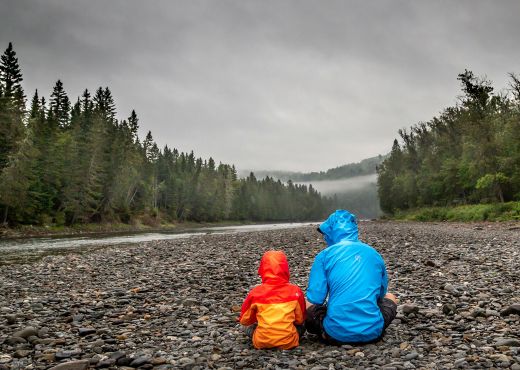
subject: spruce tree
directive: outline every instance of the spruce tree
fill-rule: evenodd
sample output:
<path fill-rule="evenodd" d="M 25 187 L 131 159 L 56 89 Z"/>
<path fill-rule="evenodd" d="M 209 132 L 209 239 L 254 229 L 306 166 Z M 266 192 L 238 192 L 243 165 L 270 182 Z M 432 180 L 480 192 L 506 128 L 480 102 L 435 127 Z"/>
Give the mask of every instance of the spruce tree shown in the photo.
<path fill-rule="evenodd" d="M 25 96 L 21 85 L 22 75 L 15 52 L 11 42 L 0 59 L 0 162 L 0 171 L 7 163 L 9 154 L 16 152 L 18 145 L 24 134 L 25 102 Z"/>
<path fill-rule="evenodd" d="M 0 59 L 1 60 L 0 67 L 0 80 L 2 84 L 3 88 L 3 96 L 8 97 L 12 97 L 17 90 L 22 90 L 21 85 L 21 81 L 23 80 L 21 71 L 18 62 L 16 55 L 11 42 L 10 42 L 8 47 L 3 54 Z"/>
<path fill-rule="evenodd" d="M 59 79 L 55 85 L 52 92 L 50 102 L 50 112 L 55 120 L 61 128 L 68 128 L 70 121 L 70 110 L 71 106 L 70 101 L 64 89 L 63 84 Z"/>
<path fill-rule="evenodd" d="M 132 110 L 130 117 L 128 119 L 128 125 L 131 133 L 134 140 L 137 140 L 138 131 L 139 125 L 138 123 L 139 121 L 137 116 L 135 110 Z"/>

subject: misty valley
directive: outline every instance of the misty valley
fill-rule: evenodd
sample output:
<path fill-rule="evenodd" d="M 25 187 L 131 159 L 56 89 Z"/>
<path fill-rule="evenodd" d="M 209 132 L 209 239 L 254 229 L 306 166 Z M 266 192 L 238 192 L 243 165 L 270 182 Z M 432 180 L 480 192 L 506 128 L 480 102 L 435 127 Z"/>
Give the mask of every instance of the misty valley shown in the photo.
<path fill-rule="evenodd" d="M 320 180 L 309 182 L 298 182 L 299 185 L 312 186 L 324 196 L 331 198 L 338 209 L 348 209 L 355 213 L 359 217 L 363 219 L 371 219 L 379 217 L 381 213 L 377 191 L 377 174 L 373 174 L 334 180 Z"/>

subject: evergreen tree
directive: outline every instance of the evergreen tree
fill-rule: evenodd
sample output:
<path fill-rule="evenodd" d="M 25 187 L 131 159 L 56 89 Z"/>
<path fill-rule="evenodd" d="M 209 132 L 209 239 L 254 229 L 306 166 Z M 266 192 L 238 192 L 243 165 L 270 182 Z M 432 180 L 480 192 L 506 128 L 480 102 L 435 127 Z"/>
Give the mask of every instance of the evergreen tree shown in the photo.
<path fill-rule="evenodd" d="M 128 119 L 128 124 L 130 132 L 134 141 L 137 140 L 139 124 L 138 123 L 139 121 L 137 116 L 135 110 L 132 110 L 130 117 Z"/>
<path fill-rule="evenodd" d="M 520 104 L 517 93 L 518 82 L 512 74 L 512 98 L 505 95 L 495 95 L 490 82 L 484 79 L 478 78 L 470 71 L 466 71 L 458 76 L 464 94 L 460 105 L 447 108 L 439 117 L 435 117 L 430 121 L 412 126 L 410 130 L 399 130 L 403 144 L 402 149 L 396 140 L 390 155 L 378 169 L 378 180 L 381 208 L 387 212 L 419 206 L 434 206 L 466 203 L 501 202 L 520 199 L 520 120 Z"/>
<path fill-rule="evenodd" d="M 59 127 L 64 128 L 68 128 L 70 121 L 70 112 L 71 106 L 70 101 L 64 89 L 63 84 L 59 79 L 55 85 L 52 92 L 50 100 L 49 119 L 55 121 Z"/>
<path fill-rule="evenodd" d="M 0 58 L 1 62 L 0 65 L 0 80 L 2 87 L 3 96 L 7 97 L 11 97 L 15 95 L 16 91 L 23 91 L 21 86 L 21 82 L 23 79 L 20 67 L 19 68 L 18 60 L 16 56 L 16 52 L 14 50 L 11 41 L 4 53 Z"/>
<path fill-rule="evenodd" d="M 93 98 L 86 89 L 72 106 L 60 80 L 55 83 L 48 109 L 44 98 L 36 91 L 31 101 L 29 114 L 25 117 L 25 98 L 20 83 L 22 78 L 14 51 L 10 43 L 3 57 L 0 82 L 0 160 L 3 167 L 0 172 L 0 222 L 15 224 L 68 224 L 110 221 L 130 222 L 135 217 L 140 217 L 144 223 L 156 224 L 163 219 L 182 221 L 214 221 L 237 219 L 264 221 L 271 220 L 292 220 L 324 217 L 324 201 L 313 188 L 290 183 L 286 185 L 269 177 L 258 181 L 253 173 L 246 179 L 238 179 L 235 167 L 221 163 L 217 166 L 214 159 L 197 158 L 194 152 L 182 153 L 167 146 L 161 152 L 149 131 L 141 144 L 137 135 L 139 123 L 136 113 L 132 111 L 128 119 L 118 123 L 115 117 L 116 108 L 109 88 L 99 88 Z"/>
<path fill-rule="evenodd" d="M 0 170 L 6 166 L 10 154 L 16 152 L 18 145 L 24 134 L 25 102 L 25 96 L 21 85 L 22 75 L 15 52 L 11 42 L 8 47 L 0 58 Z"/>

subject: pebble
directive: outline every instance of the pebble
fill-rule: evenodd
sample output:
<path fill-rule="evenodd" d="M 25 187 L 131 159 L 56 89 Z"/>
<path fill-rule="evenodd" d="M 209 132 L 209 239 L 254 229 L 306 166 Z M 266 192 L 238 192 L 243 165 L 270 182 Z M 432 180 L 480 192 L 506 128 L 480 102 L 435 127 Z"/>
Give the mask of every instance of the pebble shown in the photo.
<path fill-rule="evenodd" d="M 14 333 L 13 336 L 14 337 L 18 337 L 26 339 L 32 336 L 37 336 L 38 332 L 34 327 L 27 327 L 23 329 Z"/>
<path fill-rule="evenodd" d="M 104 247 L 81 252 L 48 255 L 27 264 L 0 265 L 0 370 L 26 369 L 31 370 L 138 369 L 166 370 L 171 369 L 201 370 L 206 369 L 303 369 L 330 370 L 351 369 L 493 368 L 507 367 L 518 370 L 520 321 L 517 285 L 512 279 L 520 269 L 520 229 L 508 230 L 511 224 L 493 223 L 482 232 L 474 231 L 475 224 L 450 223 L 360 222 L 360 238 L 380 252 L 386 263 L 389 279 L 389 289 L 400 301 L 397 319 L 386 329 L 384 340 L 368 345 L 325 346 L 308 333 L 302 338 L 300 347 L 287 351 L 254 349 L 236 321 L 243 301 L 249 290 L 261 281 L 257 275 L 259 259 L 267 249 L 282 249 L 287 255 L 291 272 L 291 282 L 305 289 L 312 260 L 325 246 L 314 226 L 282 230 L 200 235 L 188 239 L 153 241 L 136 245 Z"/>
<path fill-rule="evenodd" d="M 60 364 L 57 365 L 49 369 L 52 370 L 85 370 L 89 368 L 89 362 L 86 360 L 80 360 L 78 361 L 73 361 Z"/>
<path fill-rule="evenodd" d="M 520 315 L 520 304 L 512 304 L 501 312 L 502 317 L 503 316 L 516 315 Z"/>
<path fill-rule="evenodd" d="M 494 346 L 499 347 L 503 346 L 516 347 L 520 347 L 520 339 L 512 338 L 497 338 L 495 341 Z"/>

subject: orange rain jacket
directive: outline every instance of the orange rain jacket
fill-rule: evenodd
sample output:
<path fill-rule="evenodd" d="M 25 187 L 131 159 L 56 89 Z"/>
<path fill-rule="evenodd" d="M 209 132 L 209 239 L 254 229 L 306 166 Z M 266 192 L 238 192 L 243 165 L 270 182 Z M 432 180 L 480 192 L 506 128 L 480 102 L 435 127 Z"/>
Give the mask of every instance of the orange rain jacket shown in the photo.
<path fill-rule="evenodd" d="M 242 306 L 239 320 L 241 324 L 247 326 L 258 323 L 253 335 L 253 346 L 258 349 L 278 347 L 282 349 L 290 349 L 299 345 L 299 336 L 294 324 L 300 325 L 304 323 L 305 317 L 305 301 L 303 293 L 299 287 L 289 283 L 289 267 L 285 254 L 280 251 L 268 251 L 262 257 L 259 268 L 258 273 L 262 279 L 262 284 L 253 288 L 246 298 Z"/>

